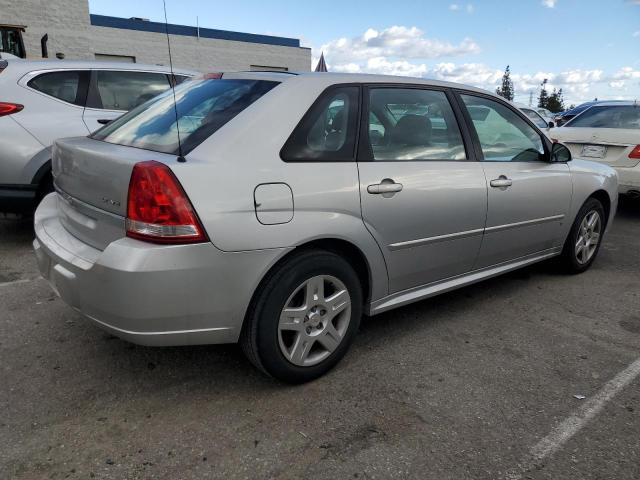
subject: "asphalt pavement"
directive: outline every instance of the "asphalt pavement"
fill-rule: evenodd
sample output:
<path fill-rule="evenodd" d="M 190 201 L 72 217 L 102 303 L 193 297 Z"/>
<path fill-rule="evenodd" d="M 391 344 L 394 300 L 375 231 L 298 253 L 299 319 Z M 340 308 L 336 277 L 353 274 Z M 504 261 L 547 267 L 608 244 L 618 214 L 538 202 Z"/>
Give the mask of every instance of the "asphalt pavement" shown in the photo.
<path fill-rule="evenodd" d="M 625 201 L 592 269 L 579 276 L 567 276 L 545 263 L 364 320 L 354 346 L 334 371 L 313 383 L 293 387 L 276 382 L 253 369 L 236 345 L 165 348 L 138 347 L 103 333 L 58 299 L 38 274 L 31 246 L 33 232 L 29 220 L 0 219 L 0 479 L 176 479 L 209 478 L 234 479 L 640 479 L 640 212 L 640 202 Z"/>

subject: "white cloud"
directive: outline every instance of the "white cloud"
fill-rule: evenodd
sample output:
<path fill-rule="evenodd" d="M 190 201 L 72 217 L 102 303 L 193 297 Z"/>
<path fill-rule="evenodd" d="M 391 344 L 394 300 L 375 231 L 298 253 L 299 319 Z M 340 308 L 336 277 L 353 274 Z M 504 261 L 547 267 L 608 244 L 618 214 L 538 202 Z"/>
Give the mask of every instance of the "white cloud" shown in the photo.
<path fill-rule="evenodd" d="M 348 73 L 370 73 L 430 78 L 475 86 L 492 91 L 499 85 L 504 71 L 504 65 L 490 65 L 474 62 L 455 63 L 450 57 L 479 53 L 480 48 L 472 39 L 466 38 L 456 44 L 446 41 L 428 38 L 423 31 L 415 27 L 394 26 L 381 30 L 369 29 L 359 36 L 352 38 L 342 38 L 331 41 L 313 50 L 314 66 L 323 50 L 330 71 Z M 527 103 L 531 92 L 536 99 L 542 83 L 547 78 L 547 91 L 562 88 L 567 104 L 580 102 L 594 98 L 610 98 L 621 95 L 630 98 L 640 97 L 640 71 L 635 67 L 626 66 L 614 71 L 607 72 L 601 69 L 571 69 L 560 71 L 545 71 L 523 72 L 512 69 L 511 77 L 516 91 L 516 101 Z"/>
<path fill-rule="evenodd" d="M 449 10 L 456 12 L 457 11 L 461 11 L 463 8 L 463 6 L 459 4 L 454 3 L 449 5 Z M 474 11 L 474 5 L 470 3 L 469 3 L 464 6 L 464 10 L 469 14 L 473 13 Z"/>
<path fill-rule="evenodd" d="M 542 5 L 548 8 L 554 8 L 557 2 L 557 0 L 542 0 Z"/>
<path fill-rule="evenodd" d="M 633 32 L 632 35 L 634 37 L 640 37 L 640 30 Z"/>
<path fill-rule="evenodd" d="M 358 37 L 337 39 L 321 46 L 319 51 L 324 51 L 326 60 L 334 65 L 342 65 L 355 62 L 361 64 L 369 59 L 383 57 L 393 59 L 425 59 L 478 53 L 481 49 L 472 39 L 466 38 L 457 44 L 426 37 L 423 31 L 416 27 L 394 26 L 379 31 L 371 28 Z"/>
<path fill-rule="evenodd" d="M 631 67 L 623 67 L 617 72 L 613 76 L 613 80 L 640 80 L 640 70 L 636 70 Z"/>

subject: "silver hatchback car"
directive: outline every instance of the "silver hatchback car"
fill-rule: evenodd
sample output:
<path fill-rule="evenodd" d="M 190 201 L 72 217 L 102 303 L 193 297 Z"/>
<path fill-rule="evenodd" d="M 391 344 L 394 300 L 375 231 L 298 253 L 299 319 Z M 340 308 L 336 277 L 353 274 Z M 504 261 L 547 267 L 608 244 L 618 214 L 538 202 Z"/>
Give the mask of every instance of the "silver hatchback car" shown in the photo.
<path fill-rule="evenodd" d="M 598 163 L 572 159 L 566 147 L 552 143 L 522 112 L 492 93 L 461 85 L 417 79 L 366 75 L 261 73 L 210 74 L 182 85 L 166 93 L 137 108 L 87 138 L 60 139 L 54 146 L 53 165 L 56 192 L 44 198 L 35 215 L 35 249 L 40 270 L 63 300 L 99 326 L 124 339 L 144 345 L 192 345 L 240 341 L 250 360 L 265 372 L 287 382 L 303 382 L 322 375 L 342 358 L 355 336 L 362 315 L 372 315 L 559 255 L 570 272 L 582 272 L 592 264 L 617 208 L 617 178 L 614 170 Z"/>

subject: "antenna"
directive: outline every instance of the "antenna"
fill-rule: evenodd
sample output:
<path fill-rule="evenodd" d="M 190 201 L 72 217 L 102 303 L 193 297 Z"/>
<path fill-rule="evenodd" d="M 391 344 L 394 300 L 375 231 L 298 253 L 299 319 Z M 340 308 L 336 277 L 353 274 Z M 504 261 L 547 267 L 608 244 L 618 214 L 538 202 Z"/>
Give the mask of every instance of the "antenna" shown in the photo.
<path fill-rule="evenodd" d="M 174 102 L 174 109 L 176 121 L 176 126 L 178 141 L 178 156 L 177 161 L 181 163 L 187 162 L 183 155 L 182 149 L 180 132 L 179 127 L 179 121 L 176 98 L 175 89 L 175 85 L 176 81 L 173 69 L 172 59 L 170 38 L 169 34 L 167 14 L 166 4 L 166 0 L 163 0 L 164 13 L 165 19 L 165 29 L 167 38 L 169 58 L 170 65 L 171 79 L 171 85 Z"/>

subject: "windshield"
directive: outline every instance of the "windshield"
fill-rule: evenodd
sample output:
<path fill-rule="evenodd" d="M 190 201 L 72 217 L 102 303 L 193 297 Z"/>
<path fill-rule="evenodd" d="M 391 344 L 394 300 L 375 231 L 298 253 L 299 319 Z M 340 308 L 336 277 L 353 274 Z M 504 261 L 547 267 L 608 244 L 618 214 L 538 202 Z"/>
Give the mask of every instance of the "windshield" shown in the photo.
<path fill-rule="evenodd" d="M 131 146 L 166 153 L 178 154 L 178 132 L 182 148 L 182 153 L 187 154 L 250 105 L 276 86 L 279 82 L 244 79 L 213 79 L 199 78 L 182 84 L 175 89 L 175 107 L 173 93 L 171 89 L 134 109 L 93 134 L 92 138 L 110 143 Z"/>
<path fill-rule="evenodd" d="M 587 110 L 567 123 L 565 127 L 611 128 L 624 129 L 640 129 L 640 106 L 628 105 L 630 106 L 595 106 Z"/>

